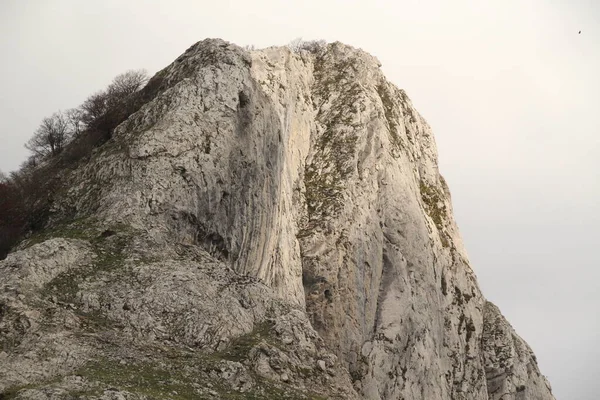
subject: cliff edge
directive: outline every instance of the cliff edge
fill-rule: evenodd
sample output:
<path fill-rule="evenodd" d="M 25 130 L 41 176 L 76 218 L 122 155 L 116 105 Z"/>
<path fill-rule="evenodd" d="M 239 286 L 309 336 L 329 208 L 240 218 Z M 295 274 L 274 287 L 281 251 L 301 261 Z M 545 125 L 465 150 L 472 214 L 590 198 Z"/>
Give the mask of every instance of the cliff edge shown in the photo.
<path fill-rule="evenodd" d="M 449 189 L 439 172 L 432 130 L 412 105 L 405 92 L 387 81 L 375 56 L 338 42 L 294 52 L 283 46 L 249 52 L 222 40 L 204 40 L 194 45 L 150 80 L 145 90 L 149 101 L 115 129 L 111 139 L 64 178 L 65 191 L 54 202 L 51 221 L 46 229 L 23 242 L 0 265 L 0 398 L 26 399 L 273 398 L 539 400 L 555 399 L 530 349 L 493 305 L 482 296 L 454 220 Z"/>

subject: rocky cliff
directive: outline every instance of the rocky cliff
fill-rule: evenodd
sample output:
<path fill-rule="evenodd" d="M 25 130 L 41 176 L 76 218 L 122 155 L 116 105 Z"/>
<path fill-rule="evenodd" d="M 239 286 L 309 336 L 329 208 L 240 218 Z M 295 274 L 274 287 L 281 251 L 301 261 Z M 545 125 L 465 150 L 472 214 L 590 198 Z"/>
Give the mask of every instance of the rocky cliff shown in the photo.
<path fill-rule="evenodd" d="M 152 78 L 145 90 L 151 99 L 113 132 L 112 139 L 63 179 L 67 189 L 55 199 L 52 218 L 46 229 L 25 241 L 0 264 L 0 388 L 3 398 L 33 399 L 267 398 L 554 400 L 531 350 L 480 292 L 452 214 L 449 190 L 438 170 L 436 148 L 430 128 L 403 92 L 385 79 L 377 59 L 363 51 L 338 43 L 292 52 L 284 46 L 249 52 L 221 40 L 206 40 L 196 44 Z"/>

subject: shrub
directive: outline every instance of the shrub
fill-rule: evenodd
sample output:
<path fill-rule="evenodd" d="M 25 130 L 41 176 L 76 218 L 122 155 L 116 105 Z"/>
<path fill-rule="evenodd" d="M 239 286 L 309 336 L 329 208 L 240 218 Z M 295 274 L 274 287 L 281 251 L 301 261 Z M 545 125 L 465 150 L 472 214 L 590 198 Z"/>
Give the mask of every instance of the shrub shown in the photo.
<path fill-rule="evenodd" d="M 327 44 L 326 40 L 321 40 L 305 41 L 300 38 L 296 38 L 287 45 L 290 50 L 295 53 L 299 53 L 303 50 L 314 54 L 320 52 Z"/>

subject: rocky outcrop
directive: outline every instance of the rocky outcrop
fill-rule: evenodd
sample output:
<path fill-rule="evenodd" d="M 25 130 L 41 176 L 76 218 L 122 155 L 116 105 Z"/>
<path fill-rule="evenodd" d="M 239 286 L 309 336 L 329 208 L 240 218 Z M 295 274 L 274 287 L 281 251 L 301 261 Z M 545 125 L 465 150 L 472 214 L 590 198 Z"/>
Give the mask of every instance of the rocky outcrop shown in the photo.
<path fill-rule="evenodd" d="M 386 80 L 375 57 L 339 42 L 295 52 L 279 47 L 249 52 L 220 40 L 207 40 L 196 44 L 152 79 L 145 90 L 150 100 L 116 129 L 111 140 L 96 151 L 90 159 L 64 179 L 68 190 L 56 200 L 51 225 L 1 262 L 0 325 L 4 360 L 0 368 L 0 391 L 17 398 L 59 398 L 73 392 L 88 398 L 324 398 L 409 399 L 553 399 L 548 383 L 538 370 L 533 354 L 494 307 L 481 296 L 453 217 L 449 190 L 438 170 L 436 149 L 431 130 L 404 93 Z"/>
<path fill-rule="evenodd" d="M 482 339 L 482 347 L 485 363 L 485 369 L 489 396 L 489 400 L 498 400 L 505 399 L 518 400 L 533 399 L 538 400 L 547 399 L 551 388 L 544 376 L 540 372 L 536 362 L 536 358 L 529 346 L 520 338 L 502 315 L 496 306 L 486 301 L 484 308 L 484 327 Z"/>

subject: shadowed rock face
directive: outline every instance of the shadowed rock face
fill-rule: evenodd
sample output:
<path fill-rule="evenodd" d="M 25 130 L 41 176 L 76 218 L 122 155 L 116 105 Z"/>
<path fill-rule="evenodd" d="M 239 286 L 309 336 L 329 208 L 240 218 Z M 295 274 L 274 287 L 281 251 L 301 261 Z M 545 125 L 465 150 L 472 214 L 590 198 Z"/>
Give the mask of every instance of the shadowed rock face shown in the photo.
<path fill-rule="evenodd" d="M 64 180 L 69 188 L 55 203 L 53 221 L 44 233 L 25 242 L 0 265 L 0 358 L 0 393 L 17 398 L 51 399 L 75 393 L 86 398 L 327 398 L 406 399 L 553 399 L 548 383 L 539 371 L 533 353 L 492 304 L 481 296 L 452 214 L 449 190 L 438 170 L 436 148 L 431 130 L 403 92 L 385 79 L 377 58 L 339 42 L 295 54 L 281 47 L 249 52 L 218 39 L 199 42 L 150 80 L 151 100 L 116 129 L 111 140 Z"/>

